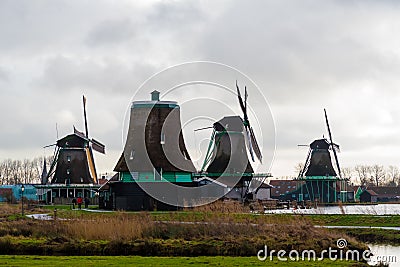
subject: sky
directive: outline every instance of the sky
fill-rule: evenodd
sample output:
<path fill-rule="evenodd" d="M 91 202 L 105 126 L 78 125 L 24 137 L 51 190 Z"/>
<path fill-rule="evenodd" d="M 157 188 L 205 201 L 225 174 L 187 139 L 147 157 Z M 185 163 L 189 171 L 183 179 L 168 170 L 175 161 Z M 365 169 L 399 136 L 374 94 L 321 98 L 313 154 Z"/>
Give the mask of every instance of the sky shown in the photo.
<path fill-rule="evenodd" d="M 52 154 L 53 149 L 43 149 L 43 145 L 54 144 L 57 137 L 56 123 L 59 137 L 72 133 L 73 125 L 80 130 L 84 129 L 81 98 L 86 95 L 90 136 L 106 144 L 107 155 L 96 154 L 98 172 L 111 172 L 123 150 L 125 115 L 131 100 L 148 100 L 134 97 L 137 90 L 149 77 L 171 66 L 192 61 L 210 61 L 225 64 L 239 70 L 252 79 L 266 99 L 273 117 L 275 128 L 272 134 L 270 125 L 257 125 L 256 134 L 263 147 L 263 154 L 274 163 L 264 162 L 261 170 L 271 171 L 275 177 L 296 175 L 294 165 L 306 161 L 307 147 L 297 147 L 327 135 L 323 110 L 327 109 L 334 140 L 341 146 L 340 161 L 342 167 L 351 167 L 360 164 L 400 165 L 400 104 L 400 4 L 396 1 L 174 1 L 97 1 L 1 0 L 0 6 L 0 159 L 23 159 Z M 176 101 L 181 102 L 188 98 L 222 99 L 217 91 L 203 89 L 174 96 Z M 182 106 L 181 115 L 190 118 L 194 109 Z M 249 106 L 256 102 L 254 88 L 249 87 Z M 228 101 L 225 105 L 239 112 L 237 101 Z M 194 133 L 184 130 L 185 138 L 189 144 Z M 269 116 L 266 111 L 255 115 L 260 118 Z M 197 109 L 196 116 L 201 116 L 201 109 Z M 166 88 L 154 88 L 164 93 Z"/>

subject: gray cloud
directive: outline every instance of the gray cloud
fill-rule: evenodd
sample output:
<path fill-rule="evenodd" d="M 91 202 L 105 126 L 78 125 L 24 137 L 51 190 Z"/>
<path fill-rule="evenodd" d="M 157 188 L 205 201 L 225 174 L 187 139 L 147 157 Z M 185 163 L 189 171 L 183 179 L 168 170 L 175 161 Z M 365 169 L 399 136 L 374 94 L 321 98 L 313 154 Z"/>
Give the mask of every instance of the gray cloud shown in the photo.
<path fill-rule="evenodd" d="M 121 148 L 123 118 L 131 97 L 142 82 L 151 75 L 168 66 L 191 60 L 210 60 L 232 65 L 251 77 L 260 87 L 271 105 L 277 128 L 277 152 L 273 174 L 278 175 L 293 175 L 293 165 L 305 160 L 306 152 L 298 149 L 296 144 L 307 144 L 326 133 L 322 108 L 327 108 L 336 142 L 342 145 L 342 164 L 348 166 L 364 161 L 392 164 L 399 161 L 395 152 L 400 146 L 400 141 L 397 137 L 400 131 L 400 107 L 397 103 L 400 96 L 398 76 L 400 69 L 399 37 L 400 23 L 400 5 L 395 1 L 257 1 L 248 2 L 228 1 L 213 3 L 198 1 L 185 2 L 111 1 L 80 1 L 79 5 L 70 1 L 0 1 L 0 14 L 0 112 L 7 115 L 0 118 L 4 130 L 0 132 L 0 151 L 21 151 L 39 147 L 54 141 L 55 123 L 59 125 L 60 135 L 70 133 L 73 124 L 82 129 L 81 95 L 86 94 L 90 103 L 89 116 L 91 134 L 105 143 L 113 156 L 101 158 L 100 170 L 111 170 Z M 218 93 L 196 91 L 176 96 L 186 98 L 202 96 L 219 97 Z M 256 99 L 251 99 L 254 88 L 249 88 L 250 99 L 255 106 L 259 105 Z M 271 141 L 268 128 L 263 141 Z M 191 109 L 186 109 L 185 118 L 191 116 Z M 140 99 L 147 99 L 148 95 L 139 95 Z M 238 103 L 229 103 L 236 108 Z"/>
<path fill-rule="evenodd" d="M 85 89 L 107 93 L 112 93 L 119 94 L 131 92 L 135 85 L 139 84 L 155 72 L 155 68 L 149 64 L 143 62 L 127 63 L 111 58 L 97 60 L 63 56 L 57 56 L 48 59 L 44 68 L 43 76 L 37 82 L 39 86 L 43 86 L 51 90 L 80 90 Z"/>
<path fill-rule="evenodd" d="M 5 82 L 7 82 L 9 80 L 9 76 L 7 71 L 4 68 L 0 67 L 0 81 Z"/>
<path fill-rule="evenodd" d="M 119 44 L 129 41 L 136 36 L 137 38 L 139 27 L 134 24 L 129 18 L 125 18 L 121 19 L 104 21 L 95 26 L 89 33 L 87 39 L 87 43 L 89 47 L 102 45 Z"/>

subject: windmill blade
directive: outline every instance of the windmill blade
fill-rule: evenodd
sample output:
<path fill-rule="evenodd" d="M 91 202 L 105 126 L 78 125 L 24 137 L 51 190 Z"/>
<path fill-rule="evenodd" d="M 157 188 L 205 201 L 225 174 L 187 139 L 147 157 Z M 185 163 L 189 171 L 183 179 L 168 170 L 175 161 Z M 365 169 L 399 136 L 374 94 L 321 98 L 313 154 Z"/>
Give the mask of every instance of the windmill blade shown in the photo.
<path fill-rule="evenodd" d="M 86 98 L 83 94 L 83 101 L 84 117 L 85 126 L 86 134 L 86 138 L 90 137 L 89 136 L 88 129 L 87 117 L 86 112 Z"/>
<path fill-rule="evenodd" d="M 246 113 L 247 115 L 247 101 L 248 95 L 247 90 L 247 86 L 245 86 L 245 89 L 244 102 Z"/>
<path fill-rule="evenodd" d="M 334 144 L 331 144 L 332 149 L 335 150 L 337 150 L 335 151 L 340 153 L 340 146 L 338 144 L 332 143 Z"/>
<path fill-rule="evenodd" d="M 330 128 L 328 119 L 326 109 L 324 109 L 325 118 L 327 126 L 329 136 L 331 145 L 334 145 L 333 140 Z M 339 175 L 340 178 L 341 176 L 341 170 L 339 165 L 338 158 L 337 154 L 336 149 L 333 149 L 334 156 L 335 160 Z"/>
<path fill-rule="evenodd" d="M 246 107 L 243 102 L 243 100 L 241 96 L 240 90 L 238 86 L 237 81 L 236 82 L 237 93 L 238 97 L 240 106 L 244 115 L 244 120 L 247 124 L 248 121 Z"/>
<path fill-rule="evenodd" d="M 56 144 L 52 144 L 50 145 L 45 146 L 42 148 L 47 148 L 50 147 L 58 145 Z"/>
<path fill-rule="evenodd" d="M 92 146 L 93 150 L 94 150 L 100 153 L 105 154 L 105 145 L 104 145 L 98 141 L 94 139 L 91 139 Z"/>
<path fill-rule="evenodd" d="M 262 162 L 262 154 L 258 144 L 252 127 L 248 127 L 250 128 L 250 134 L 252 147 L 256 155 L 260 162 Z"/>
<path fill-rule="evenodd" d="M 246 129 L 246 143 L 251 156 L 253 163 L 255 160 L 254 155 L 253 148 L 251 140 L 251 134 L 247 126 Z"/>

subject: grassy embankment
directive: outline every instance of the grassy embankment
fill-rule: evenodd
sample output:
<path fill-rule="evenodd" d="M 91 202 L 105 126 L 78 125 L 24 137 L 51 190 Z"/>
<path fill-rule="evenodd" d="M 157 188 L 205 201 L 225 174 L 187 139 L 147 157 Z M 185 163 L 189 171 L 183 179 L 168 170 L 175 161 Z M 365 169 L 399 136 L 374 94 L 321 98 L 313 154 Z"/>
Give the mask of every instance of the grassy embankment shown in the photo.
<path fill-rule="evenodd" d="M 127 255 L 158 256 L 255 256 L 260 249 L 267 245 L 269 249 L 299 250 L 313 249 L 318 253 L 325 249 L 336 246 L 336 240 L 343 237 L 347 239 L 349 249 L 357 249 L 362 250 L 367 248 L 356 240 L 337 231 L 317 228 L 313 227 L 312 221 L 306 216 L 292 216 L 288 215 L 264 216 L 250 214 L 239 205 L 225 203 L 221 206 L 215 205 L 191 211 L 176 212 L 134 213 L 115 212 L 111 213 L 93 213 L 82 211 L 72 211 L 67 208 L 57 207 L 57 217 L 68 220 L 46 221 L 39 221 L 26 218 L 21 218 L 17 215 L 20 211 L 18 206 L 3 205 L 0 210 L 0 217 L 3 221 L 0 225 L 0 253 L 5 254 L 62 255 Z M 26 211 L 32 213 L 51 213 L 54 207 L 49 210 L 43 209 Z"/>
<path fill-rule="evenodd" d="M 312 262 L 313 261 L 295 262 L 288 261 L 286 262 L 279 262 L 275 259 L 272 263 L 268 261 L 264 262 L 260 261 L 255 257 L 175 257 L 148 257 L 128 256 L 124 257 L 118 256 L 109 257 L 105 256 L 82 256 L 76 257 L 72 256 L 68 257 L 58 256 L 59 257 L 49 256 L 0 256 L 0 265 L 9 266 L 64 266 L 137 266 L 195 266 L 199 265 L 218 266 L 305 266 L 350 266 L 354 267 L 369 266 L 364 263 L 360 263 L 341 261 L 333 261 L 327 260 Z"/>
<path fill-rule="evenodd" d="M 344 226 L 356 226 L 379 227 L 400 227 L 400 215 L 351 215 L 308 215 L 308 217 L 314 225 Z M 359 229 L 334 229 L 334 230 L 353 237 L 362 242 L 382 244 L 400 245 L 400 231 L 396 230 L 391 230 L 371 228 L 361 228 Z"/>

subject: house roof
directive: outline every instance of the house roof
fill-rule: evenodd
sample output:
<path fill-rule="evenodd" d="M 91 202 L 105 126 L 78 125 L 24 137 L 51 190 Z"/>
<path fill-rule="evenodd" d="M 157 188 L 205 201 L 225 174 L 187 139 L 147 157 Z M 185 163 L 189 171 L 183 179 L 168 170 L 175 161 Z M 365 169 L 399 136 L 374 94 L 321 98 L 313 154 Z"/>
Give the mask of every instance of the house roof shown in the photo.
<path fill-rule="evenodd" d="M 274 187 L 269 184 L 263 183 L 262 183 L 258 188 L 272 188 Z"/>
<path fill-rule="evenodd" d="M 111 182 L 115 182 L 119 181 L 119 174 L 117 173 L 113 176 L 107 181 L 100 186 L 99 190 L 108 190 L 109 188 L 109 183 Z"/>
<path fill-rule="evenodd" d="M 372 196 L 378 196 L 378 194 L 372 190 L 365 190 L 362 194 L 366 192 Z"/>
<path fill-rule="evenodd" d="M 386 187 L 369 187 L 368 186 L 367 191 L 370 190 L 374 191 L 378 196 L 379 197 L 386 197 L 391 198 L 400 196 L 400 187 L 390 187 L 384 186 Z"/>

